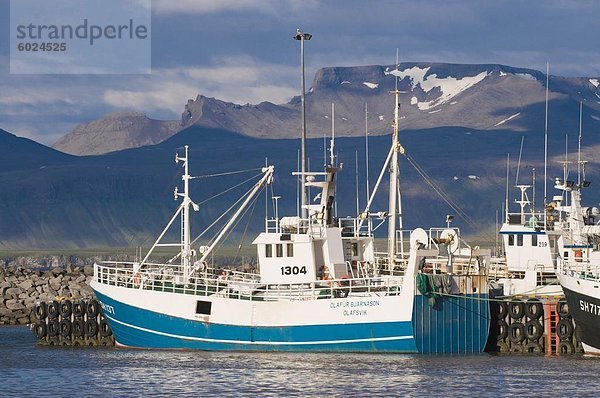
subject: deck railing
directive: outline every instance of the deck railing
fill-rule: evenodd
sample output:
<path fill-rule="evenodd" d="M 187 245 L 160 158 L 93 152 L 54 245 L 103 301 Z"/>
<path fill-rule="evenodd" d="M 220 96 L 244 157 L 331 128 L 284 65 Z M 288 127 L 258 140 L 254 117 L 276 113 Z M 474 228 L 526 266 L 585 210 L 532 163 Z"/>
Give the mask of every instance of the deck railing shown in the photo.
<path fill-rule="evenodd" d="M 310 283 L 288 284 L 266 284 L 260 282 L 258 275 L 236 271 L 207 268 L 191 277 L 184 277 L 180 266 L 161 264 L 146 264 L 144 268 L 136 272 L 133 263 L 104 263 L 94 265 L 94 278 L 97 283 L 133 289 L 138 289 L 203 296 L 213 295 L 254 301 L 311 300 L 329 298 L 342 298 L 351 295 L 355 297 L 378 295 L 397 295 L 401 293 L 404 277 L 381 275 L 380 276 L 362 277 L 327 280 L 318 280 Z"/>
<path fill-rule="evenodd" d="M 600 260 L 593 261 L 587 260 L 578 261 L 574 260 L 559 260 L 559 265 L 558 272 L 567 275 L 581 279 L 585 280 L 600 281 Z"/>

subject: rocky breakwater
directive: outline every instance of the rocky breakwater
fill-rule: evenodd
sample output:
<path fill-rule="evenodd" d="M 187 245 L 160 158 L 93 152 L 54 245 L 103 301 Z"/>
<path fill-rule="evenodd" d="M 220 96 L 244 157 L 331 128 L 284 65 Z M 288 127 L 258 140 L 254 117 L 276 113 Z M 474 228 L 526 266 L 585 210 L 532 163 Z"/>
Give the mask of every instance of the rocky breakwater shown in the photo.
<path fill-rule="evenodd" d="M 93 292 L 89 285 L 93 275 L 93 266 L 89 265 L 83 266 L 74 266 L 69 265 L 65 267 L 57 267 L 45 270 L 18 266 L 0 266 L 0 324 L 11 325 L 19 324 L 23 325 L 35 321 L 35 316 L 32 311 L 37 301 L 49 301 L 59 297 L 64 297 L 73 299 L 93 297 Z"/>

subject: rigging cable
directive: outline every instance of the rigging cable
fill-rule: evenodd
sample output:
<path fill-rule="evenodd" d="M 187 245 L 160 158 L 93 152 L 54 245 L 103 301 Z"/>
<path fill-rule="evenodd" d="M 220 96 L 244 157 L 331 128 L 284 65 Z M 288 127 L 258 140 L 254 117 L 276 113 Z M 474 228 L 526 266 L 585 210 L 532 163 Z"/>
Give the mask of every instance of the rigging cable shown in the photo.
<path fill-rule="evenodd" d="M 443 190 L 436 185 L 434 181 L 416 162 L 416 161 L 405 152 L 404 155 L 410 163 L 432 189 L 466 222 L 476 231 L 477 231 L 479 227 L 476 222 L 453 201 Z M 483 233 L 487 238 L 488 240 L 493 241 L 494 237 L 487 232 L 484 231 Z"/>

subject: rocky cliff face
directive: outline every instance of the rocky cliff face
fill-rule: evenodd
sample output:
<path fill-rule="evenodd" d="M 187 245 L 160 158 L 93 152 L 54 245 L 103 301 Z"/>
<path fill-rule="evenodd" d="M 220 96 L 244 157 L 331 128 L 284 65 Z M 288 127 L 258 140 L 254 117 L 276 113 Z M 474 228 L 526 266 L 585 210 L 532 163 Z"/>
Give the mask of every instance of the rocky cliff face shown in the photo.
<path fill-rule="evenodd" d="M 365 103 L 368 107 L 368 121 L 370 134 L 390 134 L 394 107 L 390 91 L 394 90 L 397 77 L 402 108 L 400 130 L 413 130 L 443 127 L 461 127 L 482 130 L 496 130 L 529 131 L 543 129 L 543 104 L 545 97 L 546 75 L 535 70 L 493 64 L 471 65 L 432 63 L 401 63 L 397 69 L 393 66 L 331 67 L 319 69 L 307 94 L 307 129 L 309 137 L 320 137 L 331 131 L 331 104 L 335 103 L 336 110 L 335 119 L 336 133 L 340 136 L 357 136 L 365 133 Z M 93 122 L 79 126 L 54 145 L 56 149 L 77 155 L 96 154 L 157 143 L 190 126 L 219 128 L 258 138 L 294 138 L 300 135 L 300 98 L 295 97 L 285 104 L 266 103 L 239 105 L 199 95 L 196 99 L 189 99 L 179 121 L 160 121 L 149 119 L 141 114 L 112 114 Z M 587 115 L 596 116 L 595 123 L 600 122 L 600 91 L 598 79 L 550 76 L 550 100 L 557 104 L 551 109 L 568 129 L 578 125 L 577 103 L 583 100 Z"/>
<path fill-rule="evenodd" d="M 54 148 L 66 153 L 77 155 L 95 155 L 124 149 L 156 144 L 175 134 L 181 128 L 178 121 L 164 121 L 151 119 L 140 113 L 113 113 L 86 124 L 78 125 L 74 130 L 63 137 L 53 145 Z"/>

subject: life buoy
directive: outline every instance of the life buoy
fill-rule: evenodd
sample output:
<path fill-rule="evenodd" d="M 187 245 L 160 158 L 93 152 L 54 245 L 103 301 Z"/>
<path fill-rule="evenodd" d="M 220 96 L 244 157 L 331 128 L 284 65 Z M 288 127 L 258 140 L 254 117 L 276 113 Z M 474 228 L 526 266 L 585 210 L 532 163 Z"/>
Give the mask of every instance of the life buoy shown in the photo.
<path fill-rule="evenodd" d="M 574 251 L 574 257 L 576 262 L 582 262 L 582 251 L 581 249 L 577 249 L 575 250 Z"/>
<path fill-rule="evenodd" d="M 330 281 L 333 279 L 329 271 L 329 269 L 326 265 L 322 265 L 320 268 L 321 278 L 323 280 Z M 331 286 L 331 281 L 330 284 Z"/>

